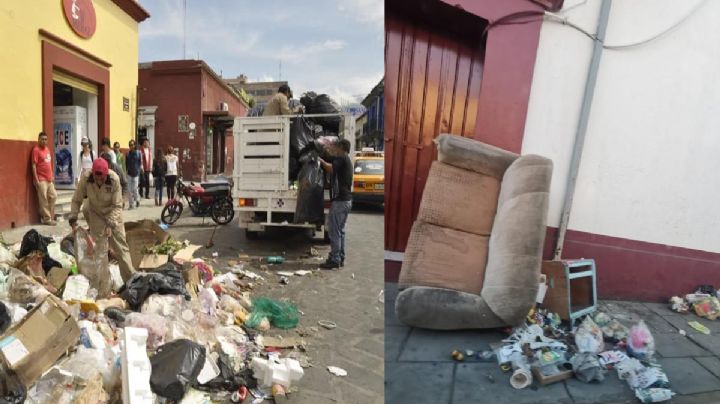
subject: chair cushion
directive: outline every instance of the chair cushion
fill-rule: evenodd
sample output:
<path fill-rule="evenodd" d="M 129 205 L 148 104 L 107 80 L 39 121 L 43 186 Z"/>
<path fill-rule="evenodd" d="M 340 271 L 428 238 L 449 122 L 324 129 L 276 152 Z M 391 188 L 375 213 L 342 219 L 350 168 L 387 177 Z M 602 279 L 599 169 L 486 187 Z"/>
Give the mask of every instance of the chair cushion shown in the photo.
<path fill-rule="evenodd" d="M 463 169 L 436 161 L 432 163 L 420 205 L 417 219 L 435 225 L 449 228 L 479 235 L 490 236 L 497 206 L 500 189 L 500 180 L 491 176 Z"/>
<path fill-rule="evenodd" d="M 488 252 L 488 236 L 483 236 L 442 227 L 419 221 L 415 221 L 408 242 L 400 275 L 399 288 L 414 286 L 427 286 L 455 290 L 480 295 L 483 285 Z"/>

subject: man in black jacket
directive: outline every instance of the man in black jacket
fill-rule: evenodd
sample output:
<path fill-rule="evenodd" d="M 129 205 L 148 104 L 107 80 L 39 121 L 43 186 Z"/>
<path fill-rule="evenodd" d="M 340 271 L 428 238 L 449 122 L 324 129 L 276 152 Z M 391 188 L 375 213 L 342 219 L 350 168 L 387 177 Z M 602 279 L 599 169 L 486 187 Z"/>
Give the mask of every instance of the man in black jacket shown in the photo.
<path fill-rule="evenodd" d="M 351 190 L 353 174 L 352 163 L 349 157 L 350 147 L 350 143 L 347 139 L 342 139 L 335 151 L 336 155 L 331 164 L 321 159 L 320 158 L 321 165 L 324 170 L 332 175 L 332 185 L 331 194 L 332 204 L 329 212 L 328 225 L 328 229 L 331 246 L 331 251 L 326 261 L 320 267 L 326 269 L 332 269 L 344 266 L 345 254 L 345 225 L 350 211 L 352 207 L 352 197 Z"/>
<path fill-rule="evenodd" d="M 130 140 L 129 145 L 129 150 L 126 156 L 126 163 L 128 179 L 129 210 L 138 207 L 140 203 L 139 186 L 139 181 L 143 172 L 142 163 L 142 155 L 134 140 Z"/>

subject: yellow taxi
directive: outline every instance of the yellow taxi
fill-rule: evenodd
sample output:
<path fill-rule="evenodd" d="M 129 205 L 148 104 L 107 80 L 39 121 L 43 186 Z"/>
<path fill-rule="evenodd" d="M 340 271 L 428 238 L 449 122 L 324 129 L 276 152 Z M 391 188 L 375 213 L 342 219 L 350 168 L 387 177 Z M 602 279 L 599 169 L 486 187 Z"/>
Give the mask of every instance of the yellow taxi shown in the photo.
<path fill-rule="evenodd" d="M 377 152 L 370 148 L 363 148 L 362 151 L 356 153 L 354 160 L 354 168 L 352 194 L 354 202 L 378 203 L 383 205 L 384 201 L 384 156 L 383 152 Z"/>

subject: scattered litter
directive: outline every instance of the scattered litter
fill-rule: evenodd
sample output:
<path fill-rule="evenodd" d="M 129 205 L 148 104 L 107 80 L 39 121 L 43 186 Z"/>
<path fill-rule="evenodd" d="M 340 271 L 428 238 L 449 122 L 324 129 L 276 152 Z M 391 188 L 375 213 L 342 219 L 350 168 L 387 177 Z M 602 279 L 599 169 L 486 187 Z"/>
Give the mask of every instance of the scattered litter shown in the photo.
<path fill-rule="evenodd" d="M 300 276 L 304 276 L 312 273 L 312 271 L 308 270 L 298 270 L 294 272 L 294 275 Z"/>
<path fill-rule="evenodd" d="M 653 357 L 655 350 L 654 339 L 644 321 L 641 319 L 639 323 L 631 328 L 628 340 L 627 347 L 628 354 L 633 357 L 643 360 L 647 360 Z"/>
<path fill-rule="evenodd" d="M 384 304 L 385 300 L 384 299 L 384 290 L 381 290 L 378 296 L 378 300 L 379 302 Z"/>
<path fill-rule="evenodd" d="M 341 368 L 334 366 L 328 366 L 327 368 L 329 372 L 336 376 L 343 377 L 347 376 L 348 372 L 345 370 Z"/>
<path fill-rule="evenodd" d="M 464 361 L 464 357 L 463 353 L 457 350 L 454 350 L 451 354 L 451 358 L 457 361 Z"/>
<path fill-rule="evenodd" d="M 220 255 L 219 254 L 217 251 L 212 253 L 212 257 L 216 258 Z"/>
<path fill-rule="evenodd" d="M 329 330 L 335 329 L 337 327 L 336 323 L 333 322 L 328 320 L 319 320 L 317 324 Z"/>
<path fill-rule="evenodd" d="M 637 398 L 643 403 L 654 403 L 666 401 L 671 399 L 676 394 L 669 389 L 663 388 L 651 388 L 649 389 L 636 389 L 635 392 Z"/>
<path fill-rule="evenodd" d="M 684 330 L 680 329 L 679 332 L 681 335 L 686 336 L 687 334 L 688 333 Z"/>
<path fill-rule="evenodd" d="M 595 323 L 590 316 L 587 316 L 578 328 L 575 334 L 575 341 L 579 352 L 600 353 L 604 347 L 603 334 L 599 327 Z"/>
<path fill-rule="evenodd" d="M 276 272 L 278 276 L 283 276 L 287 277 L 295 275 L 294 274 L 294 272 L 286 271 L 280 271 Z"/>
<path fill-rule="evenodd" d="M 281 276 L 280 281 L 279 279 L 280 284 L 287 285 L 289 284 L 289 278 L 286 276 Z"/>
<path fill-rule="evenodd" d="M 710 335 L 711 332 L 709 328 L 708 328 L 702 324 L 696 321 L 689 321 L 688 324 L 690 326 L 697 331 L 707 335 Z"/>

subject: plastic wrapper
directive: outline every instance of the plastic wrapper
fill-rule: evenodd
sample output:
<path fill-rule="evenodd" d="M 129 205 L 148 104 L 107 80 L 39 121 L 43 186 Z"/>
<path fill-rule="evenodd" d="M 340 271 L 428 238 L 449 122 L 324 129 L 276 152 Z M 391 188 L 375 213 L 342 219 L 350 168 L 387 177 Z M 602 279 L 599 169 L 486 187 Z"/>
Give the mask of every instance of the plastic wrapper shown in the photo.
<path fill-rule="evenodd" d="M 638 324 L 631 327 L 627 343 L 627 351 L 630 356 L 643 360 L 648 360 L 652 358 L 655 352 L 655 346 L 654 339 L 647 325 L 641 320 Z"/>
<path fill-rule="evenodd" d="M 650 388 L 648 389 L 636 389 L 635 391 L 636 397 L 641 401 L 639 402 L 647 404 L 650 403 L 656 403 L 670 400 L 676 394 L 669 389 L 663 388 Z"/>
<path fill-rule="evenodd" d="M 246 323 L 250 328 L 258 328 L 261 324 L 263 318 L 267 318 L 272 326 L 283 329 L 287 329 L 296 327 L 299 321 L 299 313 L 297 309 L 292 303 L 283 301 L 278 301 L 271 299 L 262 297 L 253 300 L 253 305 L 252 312 Z"/>
<path fill-rule="evenodd" d="M 59 368 L 86 382 L 93 380 L 97 375 L 101 375 L 102 384 L 105 389 L 109 391 L 113 390 L 118 387 L 121 381 L 121 371 L 119 359 L 119 352 L 111 348 L 101 349 L 93 349 L 80 346 L 75 353 L 58 365 Z"/>
<path fill-rule="evenodd" d="M 63 268 L 68 268 L 68 269 L 72 268 L 75 264 L 75 259 L 73 256 L 69 255 L 61 250 L 61 245 L 55 243 L 51 243 L 53 244 L 48 245 L 47 249 L 50 256 L 55 260 L 60 263 Z"/>
<path fill-rule="evenodd" d="M 154 294 L 147 298 L 142 307 L 141 312 L 147 314 L 154 314 L 162 316 L 169 319 L 175 319 L 180 318 L 184 303 L 184 297 L 177 295 L 160 295 Z"/>
<path fill-rule="evenodd" d="M 687 313 L 689 310 L 689 306 L 687 302 L 682 298 L 677 296 L 672 296 L 669 302 L 673 311 L 680 313 Z"/>
<path fill-rule="evenodd" d="M 11 269 L 8 281 L 9 286 L 8 297 L 11 302 L 22 304 L 37 303 L 50 294 L 50 292 L 37 282 L 17 269 Z"/>
<path fill-rule="evenodd" d="M 0 244 L 0 264 L 4 263 L 10 266 L 15 266 L 17 259 L 13 253 L 7 248 L 4 245 Z"/>
<path fill-rule="evenodd" d="M 715 297 L 708 297 L 706 298 L 702 298 L 697 300 L 692 306 L 695 312 L 698 316 L 713 320 L 717 319 L 720 314 L 720 301 Z"/>
<path fill-rule="evenodd" d="M 132 310 L 139 310 L 147 297 L 155 293 L 162 294 L 171 294 L 184 296 L 187 301 L 191 297 L 185 288 L 185 284 L 181 272 L 171 267 L 166 267 L 166 269 L 151 273 L 135 273 L 125 284 L 119 292 L 120 296 L 126 301 Z"/>
<path fill-rule="evenodd" d="M 200 390 L 211 391 L 235 391 L 242 386 L 247 386 L 251 383 L 240 374 L 236 373 L 228 356 L 224 353 L 220 353 L 217 360 L 217 365 L 220 370 L 220 375 L 206 383 L 201 385 L 196 383 L 194 387 Z"/>
<path fill-rule="evenodd" d="M 108 238 L 103 236 L 93 239 L 89 232 L 81 227 L 78 227 L 76 233 L 76 244 L 77 264 L 79 273 L 85 276 L 90 281 L 90 287 L 97 290 L 97 298 L 104 298 L 108 296 L 112 289 L 112 280 L 109 268 L 108 251 Z"/>
<path fill-rule="evenodd" d="M 31 229 L 23 236 L 18 257 L 22 258 L 36 251 L 40 252 L 44 255 L 42 265 L 43 268 L 46 273 L 53 267 L 61 267 L 60 263 L 59 263 L 49 256 L 47 246 L 55 241 L 50 237 L 46 237 L 39 234 L 35 229 Z"/>
<path fill-rule="evenodd" d="M 158 395 L 173 400 L 181 400 L 191 383 L 195 383 L 197 377 L 204 365 L 206 356 L 205 347 L 187 339 L 180 339 L 161 346 L 151 358 L 152 373 L 150 380 L 150 385 L 153 392 Z"/>
<path fill-rule="evenodd" d="M 298 176 L 298 194 L 294 219 L 294 223 L 322 223 L 324 220 L 324 174 L 316 155 L 308 159 L 303 165 Z"/>
<path fill-rule="evenodd" d="M 199 258 L 192 259 L 192 266 L 197 268 L 200 279 L 202 283 L 210 282 L 214 276 L 214 269 L 203 260 Z"/>
<path fill-rule="evenodd" d="M 154 350 L 163 344 L 168 331 L 166 319 L 163 317 L 155 314 L 131 313 L 125 317 L 125 327 L 144 328 L 148 330 L 147 349 Z"/>
<path fill-rule="evenodd" d="M 583 382 L 588 383 L 595 381 L 602 382 L 605 377 L 605 369 L 603 369 L 595 353 L 579 353 L 569 359 L 576 377 Z"/>
<path fill-rule="evenodd" d="M 580 325 L 575 333 L 575 342 L 579 352 L 598 353 L 604 350 L 604 345 L 603 334 L 599 327 L 595 323 L 590 316 L 587 316 Z"/>
<path fill-rule="evenodd" d="M 222 310 L 233 314 L 236 324 L 243 324 L 247 319 L 249 315 L 248 311 L 244 308 L 240 302 L 225 293 L 220 299 L 219 305 Z"/>
<path fill-rule="evenodd" d="M 613 319 L 607 323 L 600 327 L 605 337 L 618 340 L 623 340 L 627 339 L 629 332 L 628 328 L 623 325 L 616 319 Z"/>
<path fill-rule="evenodd" d="M 4 264 L 0 264 L 0 299 L 4 300 L 8 299 L 10 284 L 9 286 L 11 268 Z"/>

